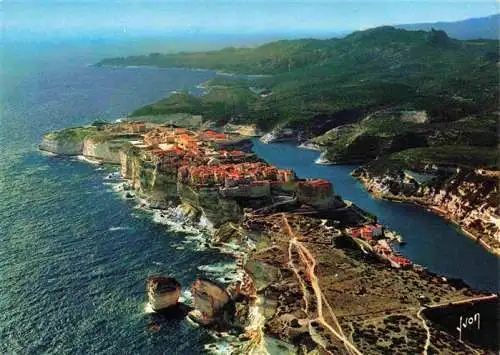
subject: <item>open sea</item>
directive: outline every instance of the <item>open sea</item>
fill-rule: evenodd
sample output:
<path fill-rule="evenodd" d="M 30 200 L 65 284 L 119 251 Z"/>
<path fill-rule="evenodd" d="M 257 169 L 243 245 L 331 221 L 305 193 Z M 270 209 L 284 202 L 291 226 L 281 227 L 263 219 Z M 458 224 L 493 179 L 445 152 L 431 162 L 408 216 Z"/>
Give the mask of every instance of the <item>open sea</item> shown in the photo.
<path fill-rule="evenodd" d="M 207 331 L 192 326 L 182 319 L 165 321 L 158 332 L 148 331 L 150 316 L 145 310 L 145 279 L 151 273 L 173 274 L 187 290 L 198 275 L 222 279 L 234 268 L 229 257 L 204 247 L 200 233 L 195 229 L 185 230 L 159 223 L 156 215 L 136 208 L 136 203 L 124 199 L 105 178 L 114 168 L 101 169 L 80 161 L 44 155 L 37 151 L 37 146 L 44 132 L 71 126 L 87 124 L 98 118 L 113 120 L 139 107 L 165 97 L 173 90 L 188 90 L 201 95 L 196 85 L 213 77 L 216 73 L 175 69 L 131 68 L 100 68 L 89 66 L 103 57 L 156 50 L 145 46 L 138 48 L 111 41 L 73 41 L 55 43 L 1 43 L 0 52 L 0 354 L 199 354 L 212 339 Z M 415 206 L 374 200 L 349 175 L 351 167 L 340 166 L 332 167 L 315 165 L 316 152 L 301 150 L 287 144 L 265 145 L 257 143 L 255 149 L 263 158 L 281 167 L 294 168 L 300 177 L 322 177 L 333 181 L 337 193 L 380 217 L 381 221 L 403 235 L 408 244 L 400 251 L 432 271 L 463 279 L 473 287 L 494 291 L 498 290 L 498 260 L 442 219 Z"/>

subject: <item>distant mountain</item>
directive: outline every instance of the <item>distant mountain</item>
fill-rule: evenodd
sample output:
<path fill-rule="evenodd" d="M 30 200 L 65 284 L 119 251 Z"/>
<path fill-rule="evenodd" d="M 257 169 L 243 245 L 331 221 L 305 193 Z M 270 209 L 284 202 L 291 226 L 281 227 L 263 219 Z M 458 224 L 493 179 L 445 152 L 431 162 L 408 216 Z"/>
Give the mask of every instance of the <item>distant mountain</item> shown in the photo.
<path fill-rule="evenodd" d="M 437 30 L 444 30 L 450 37 L 463 40 L 476 39 L 500 39 L 500 14 L 496 14 L 487 17 L 475 18 L 452 22 L 421 23 L 415 24 L 406 24 L 394 26 L 394 27 L 409 30 L 423 30 L 428 31 L 433 28 Z"/>

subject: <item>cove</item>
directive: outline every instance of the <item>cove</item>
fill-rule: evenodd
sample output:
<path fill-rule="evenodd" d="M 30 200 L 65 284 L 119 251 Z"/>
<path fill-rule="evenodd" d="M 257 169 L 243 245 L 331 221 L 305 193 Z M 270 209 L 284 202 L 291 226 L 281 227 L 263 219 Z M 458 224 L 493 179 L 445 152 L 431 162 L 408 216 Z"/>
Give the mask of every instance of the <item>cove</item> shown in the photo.
<path fill-rule="evenodd" d="M 453 224 L 421 207 L 408 203 L 399 203 L 375 199 L 349 173 L 356 167 L 352 165 L 319 165 L 314 162 L 319 156 L 319 152 L 299 148 L 294 145 L 286 143 L 265 144 L 254 138 L 253 150 L 259 157 L 280 168 L 293 169 L 300 178 L 323 178 L 333 183 L 335 193 L 354 203 L 363 209 L 377 216 L 379 221 L 391 229 L 402 235 L 407 244 L 396 247 L 401 254 L 409 258 L 415 263 L 425 266 L 430 271 L 448 277 L 461 279 L 474 288 L 485 291 L 497 292 L 500 290 L 498 272 L 499 258 L 489 253 L 480 245 L 465 235 Z"/>

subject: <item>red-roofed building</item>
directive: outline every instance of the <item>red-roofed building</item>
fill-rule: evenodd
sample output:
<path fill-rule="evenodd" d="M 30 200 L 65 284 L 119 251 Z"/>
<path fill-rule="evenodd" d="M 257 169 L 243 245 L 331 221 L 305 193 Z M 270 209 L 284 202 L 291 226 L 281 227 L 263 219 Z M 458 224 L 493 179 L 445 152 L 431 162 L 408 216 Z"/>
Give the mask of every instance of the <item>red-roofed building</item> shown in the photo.
<path fill-rule="evenodd" d="M 201 139 L 207 141 L 217 141 L 226 140 L 227 138 L 225 134 L 216 132 L 214 131 L 208 130 L 206 131 L 200 132 L 199 137 Z"/>
<path fill-rule="evenodd" d="M 244 156 L 245 154 L 244 152 L 240 151 L 232 151 L 228 152 L 229 154 L 230 155 L 236 157 Z"/>
<path fill-rule="evenodd" d="M 179 146 L 183 149 L 188 150 L 193 150 L 198 148 L 197 142 L 195 138 L 189 135 L 185 134 L 181 134 L 177 139 L 177 142 Z"/>

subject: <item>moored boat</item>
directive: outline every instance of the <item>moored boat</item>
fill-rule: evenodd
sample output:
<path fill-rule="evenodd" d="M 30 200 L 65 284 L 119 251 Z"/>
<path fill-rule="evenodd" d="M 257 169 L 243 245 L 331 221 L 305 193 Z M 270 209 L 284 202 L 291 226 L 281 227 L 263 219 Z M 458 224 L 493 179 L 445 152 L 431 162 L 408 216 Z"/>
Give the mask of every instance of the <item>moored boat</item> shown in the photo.
<path fill-rule="evenodd" d="M 177 305 L 181 292 L 182 285 L 174 278 L 170 277 L 156 276 L 148 277 L 147 282 L 147 288 L 148 300 L 151 307 L 154 311 L 158 311 Z"/>

